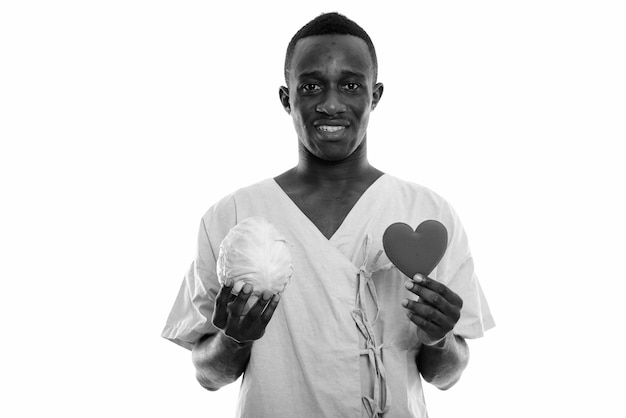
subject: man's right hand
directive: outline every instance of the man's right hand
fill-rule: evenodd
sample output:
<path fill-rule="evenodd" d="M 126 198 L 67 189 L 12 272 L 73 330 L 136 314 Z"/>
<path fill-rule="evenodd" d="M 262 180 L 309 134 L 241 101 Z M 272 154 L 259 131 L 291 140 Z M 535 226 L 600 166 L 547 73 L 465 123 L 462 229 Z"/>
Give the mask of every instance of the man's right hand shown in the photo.
<path fill-rule="evenodd" d="M 253 290 L 251 284 L 245 284 L 237 296 L 232 299 L 231 291 L 233 286 L 233 280 L 227 279 L 217 296 L 212 321 L 217 328 L 221 329 L 224 334 L 239 343 L 251 342 L 260 338 L 264 335 L 265 329 L 271 318 L 278 304 L 280 297 L 278 294 L 264 293 L 247 313 L 244 317 L 241 315 L 250 296 Z"/>

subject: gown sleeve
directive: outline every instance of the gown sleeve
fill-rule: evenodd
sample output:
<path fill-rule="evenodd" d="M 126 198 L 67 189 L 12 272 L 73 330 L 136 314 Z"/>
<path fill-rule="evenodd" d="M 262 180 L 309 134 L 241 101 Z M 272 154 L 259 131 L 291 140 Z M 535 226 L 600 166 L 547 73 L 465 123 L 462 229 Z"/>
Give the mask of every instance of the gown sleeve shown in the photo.
<path fill-rule="evenodd" d="M 184 277 L 180 288 L 161 335 L 165 338 L 181 346 L 191 350 L 194 344 L 203 336 L 217 333 L 219 329 L 212 324 L 212 318 L 216 296 L 220 288 L 216 270 L 216 263 L 219 253 L 219 245 L 228 232 L 236 223 L 236 208 L 232 196 L 222 200 L 207 211 L 200 223 L 195 257 L 187 273 Z"/>
<path fill-rule="evenodd" d="M 494 327 L 495 323 L 486 299 L 475 272 L 473 259 L 470 250 L 467 236 L 458 216 L 452 207 L 448 205 L 449 213 L 448 223 L 451 228 L 448 247 L 444 256 L 438 267 L 438 274 L 439 280 L 460 296 L 464 300 L 460 318 L 452 332 L 466 338 L 478 338 L 483 336 L 485 331 Z"/>

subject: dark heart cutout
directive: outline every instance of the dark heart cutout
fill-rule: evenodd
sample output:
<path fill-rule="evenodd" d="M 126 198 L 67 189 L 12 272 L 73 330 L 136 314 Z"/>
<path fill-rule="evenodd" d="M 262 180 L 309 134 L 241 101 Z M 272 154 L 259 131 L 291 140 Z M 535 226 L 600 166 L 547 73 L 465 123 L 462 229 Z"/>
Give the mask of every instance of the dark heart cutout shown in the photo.
<path fill-rule="evenodd" d="M 433 271 L 442 258 L 446 250 L 448 235 L 445 226 L 436 220 L 426 220 L 419 225 L 415 231 L 408 225 L 404 223 L 394 223 L 387 228 L 383 235 L 383 245 L 385 252 L 390 260 L 397 268 L 411 279 L 417 273 L 427 276 Z"/>

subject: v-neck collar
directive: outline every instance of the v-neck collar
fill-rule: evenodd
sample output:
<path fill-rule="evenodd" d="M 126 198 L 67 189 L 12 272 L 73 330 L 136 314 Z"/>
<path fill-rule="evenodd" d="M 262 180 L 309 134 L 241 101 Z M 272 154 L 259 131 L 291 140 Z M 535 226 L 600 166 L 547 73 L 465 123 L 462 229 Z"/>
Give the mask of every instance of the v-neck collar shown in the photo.
<path fill-rule="evenodd" d="M 383 182 L 383 178 L 387 177 L 387 173 L 383 173 L 373 182 L 365 190 L 357 200 L 345 217 L 337 229 L 333 233 L 330 238 L 327 238 L 318 227 L 300 208 L 282 188 L 274 178 L 270 179 L 273 184 L 278 190 L 283 199 L 287 201 L 287 205 L 291 206 L 293 210 L 299 214 L 299 217 L 303 218 L 303 222 L 305 222 L 312 227 L 321 238 L 329 243 L 333 242 L 343 229 L 345 229 L 355 215 L 368 199 Z"/>

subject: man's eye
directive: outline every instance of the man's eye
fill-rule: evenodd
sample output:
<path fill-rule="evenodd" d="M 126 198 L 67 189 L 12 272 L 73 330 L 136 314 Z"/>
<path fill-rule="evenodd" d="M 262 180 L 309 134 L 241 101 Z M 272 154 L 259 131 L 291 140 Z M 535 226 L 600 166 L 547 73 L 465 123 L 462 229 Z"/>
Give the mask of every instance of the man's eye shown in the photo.
<path fill-rule="evenodd" d="M 306 92 L 313 92 L 318 90 L 322 87 L 316 84 L 312 84 L 308 83 L 310 84 L 305 84 L 300 88 Z"/>
<path fill-rule="evenodd" d="M 349 83 L 345 84 L 345 89 L 349 91 L 355 91 L 357 90 L 362 86 L 358 83 Z"/>

